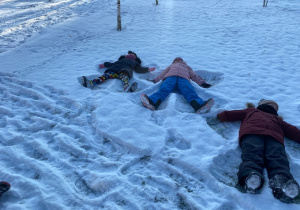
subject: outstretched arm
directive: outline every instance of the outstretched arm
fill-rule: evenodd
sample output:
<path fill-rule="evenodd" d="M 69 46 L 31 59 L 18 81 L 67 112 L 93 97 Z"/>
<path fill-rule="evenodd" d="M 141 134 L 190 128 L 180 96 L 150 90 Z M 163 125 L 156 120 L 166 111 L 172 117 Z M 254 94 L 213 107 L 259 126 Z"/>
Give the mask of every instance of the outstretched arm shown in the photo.
<path fill-rule="evenodd" d="M 108 68 L 115 63 L 109 62 L 104 62 L 103 64 L 99 64 L 99 68 Z"/>
<path fill-rule="evenodd" d="M 149 67 L 143 67 L 138 63 L 136 61 L 136 65 L 134 69 L 136 71 L 134 72 L 141 73 L 147 73 L 151 71 L 154 71 L 155 69 L 155 67 L 150 68 L 152 67 L 147 68 Z"/>
<path fill-rule="evenodd" d="M 284 133 L 284 134 L 286 137 L 295 141 L 298 143 L 300 143 L 300 131 L 297 127 L 290 124 L 284 121 L 283 121 L 282 125 L 282 129 Z"/>
<path fill-rule="evenodd" d="M 202 77 L 198 75 L 193 71 L 191 67 L 188 66 L 190 76 L 192 81 L 196 82 L 198 85 L 204 88 L 208 88 L 212 86 L 211 85 L 207 83 L 206 83 L 204 79 L 202 79 Z"/>
<path fill-rule="evenodd" d="M 246 115 L 250 109 L 254 109 L 253 108 L 250 108 L 246 109 L 240 110 L 224 111 L 222 112 L 217 115 L 218 119 L 222 122 L 227 121 L 238 121 L 243 120 Z"/>

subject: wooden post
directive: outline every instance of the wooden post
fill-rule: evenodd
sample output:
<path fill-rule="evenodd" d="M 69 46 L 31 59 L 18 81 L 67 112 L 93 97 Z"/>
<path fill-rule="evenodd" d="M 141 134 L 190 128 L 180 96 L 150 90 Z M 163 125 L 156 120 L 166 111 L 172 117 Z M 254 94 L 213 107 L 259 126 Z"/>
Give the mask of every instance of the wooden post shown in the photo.
<path fill-rule="evenodd" d="M 120 7 L 120 0 L 117 0 L 117 14 L 118 12 L 117 17 L 117 30 L 120 31 L 121 31 L 121 22 Z"/>
<path fill-rule="evenodd" d="M 158 0 L 156 0 L 156 5 L 158 5 Z"/>

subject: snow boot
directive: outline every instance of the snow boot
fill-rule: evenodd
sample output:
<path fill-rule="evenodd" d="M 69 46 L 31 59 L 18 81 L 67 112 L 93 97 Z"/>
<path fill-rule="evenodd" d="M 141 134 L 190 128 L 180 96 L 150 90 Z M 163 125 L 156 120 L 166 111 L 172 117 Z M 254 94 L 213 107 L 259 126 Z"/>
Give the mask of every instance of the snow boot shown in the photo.
<path fill-rule="evenodd" d="M 126 87 L 124 89 L 125 92 L 135 92 L 137 90 L 138 84 L 135 82 L 134 82 L 130 85 L 129 85 Z"/>
<path fill-rule="evenodd" d="M 275 175 L 274 177 L 270 179 L 269 184 L 272 190 L 274 197 L 285 203 L 294 203 L 294 198 L 298 196 L 299 194 L 299 185 L 293 178 L 287 181 L 285 180 L 289 179 L 281 175 Z"/>
<path fill-rule="evenodd" d="M 195 112 L 198 114 L 203 114 L 209 111 L 214 104 L 214 100 L 215 99 L 211 98 L 209 99 L 202 104 L 201 103 L 200 108 Z"/>
<path fill-rule="evenodd" d="M 294 197 L 298 196 L 299 192 L 299 187 L 298 183 L 294 180 L 292 180 L 294 179 L 290 180 L 286 183 L 285 183 L 283 187 L 283 191 L 285 194 L 287 196 L 291 198 L 296 198 Z"/>
<path fill-rule="evenodd" d="M 87 88 L 93 88 L 94 87 L 94 83 L 90 80 L 89 80 L 84 76 L 82 76 L 82 85 Z"/>
<path fill-rule="evenodd" d="M 245 183 L 245 189 L 247 193 L 251 193 L 254 194 L 258 193 L 258 188 L 259 190 L 262 185 L 262 178 L 256 173 L 252 173 L 246 178 Z"/>
<path fill-rule="evenodd" d="M 143 105 L 147 108 L 153 111 L 155 110 L 155 106 L 152 101 L 146 94 L 142 94 L 140 98 Z"/>
<path fill-rule="evenodd" d="M 4 181 L 1 181 L 0 184 L 0 198 L 3 194 L 3 193 L 7 192 L 10 188 L 10 184 Z"/>

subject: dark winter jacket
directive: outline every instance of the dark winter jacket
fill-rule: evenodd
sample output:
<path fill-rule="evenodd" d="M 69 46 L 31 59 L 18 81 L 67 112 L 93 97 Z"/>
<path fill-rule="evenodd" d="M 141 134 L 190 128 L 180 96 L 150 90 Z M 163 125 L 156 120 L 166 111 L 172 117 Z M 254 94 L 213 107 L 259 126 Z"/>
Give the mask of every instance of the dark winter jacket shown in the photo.
<path fill-rule="evenodd" d="M 241 145 L 242 137 L 247 134 L 267 135 L 272 137 L 284 145 L 284 136 L 297 142 L 300 143 L 300 130 L 296 127 L 284 121 L 279 117 L 275 114 L 268 113 L 259 109 L 251 107 L 243 110 L 223 111 L 217 115 L 221 122 L 226 121 L 241 121 L 241 124 L 239 132 L 239 142 Z"/>
<path fill-rule="evenodd" d="M 132 76 L 134 71 L 138 73 L 146 73 L 148 72 L 148 68 L 146 67 L 141 67 L 141 65 L 139 63 L 132 59 L 123 58 L 113 63 L 109 62 L 105 62 L 104 65 L 108 69 L 104 72 L 106 73 L 109 71 L 111 71 L 119 74 L 123 72 L 127 72 L 130 79 Z"/>

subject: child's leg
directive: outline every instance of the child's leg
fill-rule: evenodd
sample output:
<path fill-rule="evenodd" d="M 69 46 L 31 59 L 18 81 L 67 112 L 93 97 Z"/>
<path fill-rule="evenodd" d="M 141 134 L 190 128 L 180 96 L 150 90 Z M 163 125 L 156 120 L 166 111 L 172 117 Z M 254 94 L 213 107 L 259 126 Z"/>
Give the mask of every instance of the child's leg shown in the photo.
<path fill-rule="evenodd" d="M 288 203 L 293 202 L 293 198 L 299 194 L 299 184 L 295 180 L 290 172 L 289 161 L 288 161 L 284 146 L 281 143 L 269 136 L 267 137 L 265 148 L 265 157 L 266 167 L 268 172 L 269 182 L 270 187 L 272 190 L 274 197 L 284 202 Z"/>
<path fill-rule="evenodd" d="M 153 103 L 154 105 L 155 103 L 156 108 L 175 88 L 177 83 L 177 76 L 172 76 L 174 77 L 170 77 L 166 78 L 161 86 L 158 91 L 150 96 L 149 97 Z"/>
<path fill-rule="evenodd" d="M 273 138 L 269 136 L 268 137 L 265 147 L 265 157 L 266 161 L 265 161 L 267 172 L 268 170 L 268 177 L 271 178 L 278 174 L 282 174 L 283 175 L 289 179 L 293 179 L 293 177 L 291 173 L 290 172 L 289 161 L 288 161 L 284 146 L 279 142 Z"/>
<path fill-rule="evenodd" d="M 130 81 L 128 74 L 123 72 L 123 73 L 120 74 L 118 78 L 121 79 L 122 85 L 123 83 L 124 90 L 126 90 L 129 85 L 129 79 Z"/>
<path fill-rule="evenodd" d="M 204 102 L 197 94 L 194 89 L 191 83 L 187 79 L 179 77 L 178 80 L 178 87 L 177 87 L 179 91 L 193 107 L 195 110 L 196 112 Z M 191 101 L 195 101 L 197 103 L 191 103 Z"/>
<path fill-rule="evenodd" d="M 256 173 L 261 179 L 263 178 L 264 160 L 264 147 L 265 141 L 264 136 L 260 135 L 245 135 L 242 140 L 241 147 L 242 151 L 242 155 L 241 156 L 242 162 L 239 167 L 238 177 L 238 181 L 241 186 L 245 186 L 245 182 L 247 177 L 252 173 Z"/>
<path fill-rule="evenodd" d="M 119 76 L 119 75 L 113 72 L 111 72 L 109 71 L 97 78 L 92 80 L 92 81 L 94 85 L 98 85 L 98 84 L 102 83 L 107 80 L 110 79 L 118 78 Z"/>

